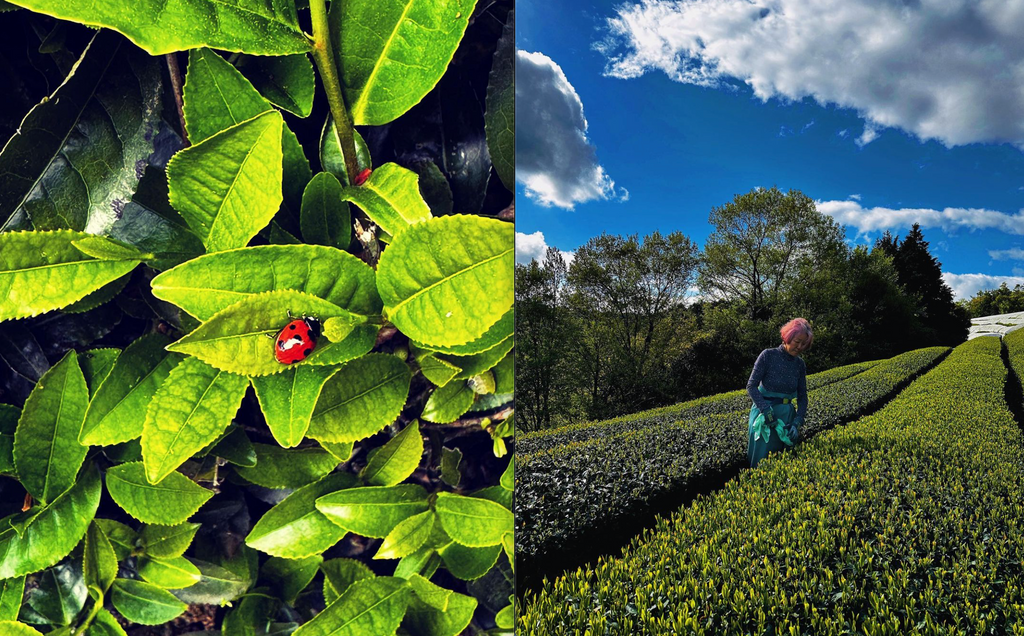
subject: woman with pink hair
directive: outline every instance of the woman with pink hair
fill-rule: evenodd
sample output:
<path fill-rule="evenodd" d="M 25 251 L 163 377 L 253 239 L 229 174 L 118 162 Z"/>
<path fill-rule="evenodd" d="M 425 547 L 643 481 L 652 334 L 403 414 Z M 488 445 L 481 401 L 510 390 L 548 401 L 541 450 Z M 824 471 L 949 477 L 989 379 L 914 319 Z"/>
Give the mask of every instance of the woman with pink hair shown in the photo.
<path fill-rule="evenodd" d="M 810 324 L 803 318 L 795 318 L 784 325 L 780 331 L 783 342 L 779 347 L 764 350 L 758 357 L 747 384 L 747 392 L 753 402 L 748 423 L 749 438 L 747 456 L 752 469 L 770 453 L 781 451 L 795 443 L 800 437 L 800 427 L 804 420 L 807 408 L 806 366 L 800 355 L 809 349 L 813 341 L 813 334 Z"/>

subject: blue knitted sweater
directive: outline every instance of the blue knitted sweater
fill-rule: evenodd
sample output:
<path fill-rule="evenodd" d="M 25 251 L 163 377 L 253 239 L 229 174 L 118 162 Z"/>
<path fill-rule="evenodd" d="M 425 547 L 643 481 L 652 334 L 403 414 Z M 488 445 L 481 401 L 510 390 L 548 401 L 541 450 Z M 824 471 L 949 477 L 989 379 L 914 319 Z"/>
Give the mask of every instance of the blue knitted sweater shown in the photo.
<path fill-rule="evenodd" d="M 806 415 L 807 406 L 806 365 L 801 358 L 788 354 L 781 345 L 776 348 L 766 349 L 758 356 L 746 387 L 748 394 L 758 409 L 764 412 L 769 408 L 768 402 L 757 389 L 762 384 L 767 391 L 797 395 L 797 417 L 803 420 Z"/>

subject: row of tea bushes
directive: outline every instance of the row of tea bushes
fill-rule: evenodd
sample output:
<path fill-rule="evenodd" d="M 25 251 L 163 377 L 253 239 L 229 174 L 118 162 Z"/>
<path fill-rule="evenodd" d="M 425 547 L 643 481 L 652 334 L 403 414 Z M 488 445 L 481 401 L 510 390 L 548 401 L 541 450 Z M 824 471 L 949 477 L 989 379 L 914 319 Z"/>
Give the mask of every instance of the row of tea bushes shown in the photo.
<path fill-rule="evenodd" d="M 914 633 L 1024 634 L 1024 523 L 1023 449 L 1018 428 L 1003 399 L 1004 368 L 996 339 L 978 338 L 958 347 L 941 365 L 918 380 L 877 413 L 820 436 L 793 452 L 773 456 L 720 491 L 658 522 L 655 528 L 634 541 L 619 558 L 606 558 L 545 585 L 537 594 L 528 594 L 517 625 L 523 634 L 812 634 L 819 636 L 856 633 L 876 636 Z"/>
<path fill-rule="evenodd" d="M 703 416 L 630 430 L 611 437 L 594 439 L 518 458 L 516 469 L 516 552 L 527 573 L 541 567 L 552 556 L 574 550 L 575 543 L 635 525 L 636 519 L 647 517 L 668 497 L 699 486 L 746 464 L 748 405 L 744 410 Z M 809 414 L 803 428 L 805 437 L 868 413 L 949 352 L 947 347 L 933 347 L 904 353 L 850 378 L 809 392 Z"/>
<path fill-rule="evenodd" d="M 728 413 L 750 407 L 750 402 L 745 388 L 622 416 L 610 420 L 572 424 L 557 428 L 543 430 L 517 436 L 516 443 L 520 457 L 533 453 L 552 449 L 562 445 L 585 442 L 589 440 L 612 436 L 630 430 L 636 430 L 700 416 Z M 807 376 L 808 390 L 813 390 L 854 376 L 879 364 L 883 360 L 877 360 L 838 367 Z"/>
<path fill-rule="evenodd" d="M 1002 339 L 1008 355 L 1008 362 L 1011 369 L 1016 376 L 1019 383 L 1024 390 L 1024 329 L 1019 329 L 1006 334 Z"/>

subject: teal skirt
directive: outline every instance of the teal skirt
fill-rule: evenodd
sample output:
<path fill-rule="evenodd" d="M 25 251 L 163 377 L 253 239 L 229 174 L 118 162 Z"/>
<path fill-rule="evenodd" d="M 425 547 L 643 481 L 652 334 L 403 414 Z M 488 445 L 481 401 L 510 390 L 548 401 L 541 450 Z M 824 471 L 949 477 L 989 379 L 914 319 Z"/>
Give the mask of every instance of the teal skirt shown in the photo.
<path fill-rule="evenodd" d="M 751 408 L 748 423 L 748 443 L 747 456 L 751 468 L 753 468 L 770 453 L 782 451 L 795 443 L 787 435 L 786 428 L 794 421 L 796 414 L 796 395 L 771 392 L 759 387 L 761 393 L 770 404 L 775 417 L 774 425 L 770 426 L 765 422 L 763 415 L 755 404 Z"/>

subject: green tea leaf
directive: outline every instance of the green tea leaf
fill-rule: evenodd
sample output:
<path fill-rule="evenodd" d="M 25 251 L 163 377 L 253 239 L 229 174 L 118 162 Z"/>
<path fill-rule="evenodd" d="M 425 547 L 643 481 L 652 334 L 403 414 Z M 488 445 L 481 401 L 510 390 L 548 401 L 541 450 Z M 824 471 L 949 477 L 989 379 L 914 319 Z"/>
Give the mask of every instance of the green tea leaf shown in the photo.
<path fill-rule="evenodd" d="M 138 564 L 139 575 L 146 581 L 164 589 L 182 589 L 198 583 L 201 578 L 200 569 L 182 556 L 164 558 L 141 557 Z"/>
<path fill-rule="evenodd" d="M 377 577 L 355 582 L 333 603 L 322 612 L 296 630 L 292 636 L 360 636 L 393 634 L 398 628 L 406 611 L 409 597 L 409 590 L 405 581 L 391 577 Z"/>
<path fill-rule="evenodd" d="M 396 357 L 388 354 L 370 354 L 348 363 L 329 379 L 323 388 L 312 417 L 307 434 L 315 439 L 334 442 L 357 441 L 375 433 L 396 419 L 405 404 L 411 382 L 411 373 L 408 366 Z"/>
<path fill-rule="evenodd" d="M 127 526 L 111 519 L 104 519 L 100 518 L 93 521 L 101 528 L 109 541 L 115 554 L 117 561 L 122 561 L 130 556 L 135 549 L 136 545 L 137 536 L 136 532 Z"/>
<path fill-rule="evenodd" d="M 88 630 L 86 632 L 86 636 L 127 636 L 124 630 L 108 610 L 100 608 Z"/>
<path fill-rule="evenodd" d="M 0 231 L 15 229 L 69 229 L 103 233 L 114 224 L 124 203 L 130 199 L 141 177 L 141 168 L 149 163 L 158 133 L 167 126 L 161 119 L 164 92 L 160 62 L 143 54 L 112 32 L 98 32 L 56 91 L 29 112 L 0 154 Z"/>
<path fill-rule="evenodd" d="M 102 348 L 89 350 L 80 354 L 78 360 L 88 387 L 90 400 L 95 394 L 98 387 L 106 379 L 122 350 L 114 348 Z"/>
<path fill-rule="evenodd" d="M 329 340 L 333 342 L 339 342 L 345 339 L 361 324 L 367 322 L 367 317 L 356 314 L 348 314 L 327 319 L 323 324 L 323 335 Z"/>
<path fill-rule="evenodd" d="M 86 586 L 96 588 L 105 593 L 117 575 L 118 561 L 111 543 L 99 525 L 94 522 L 89 525 L 84 541 L 83 560 L 83 571 Z"/>
<path fill-rule="evenodd" d="M 155 394 L 148 408 L 142 436 L 142 446 L 146 477 L 154 485 L 171 473 L 192 455 L 216 439 L 230 424 L 244 396 L 248 383 L 246 377 L 217 370 L 196 358 L 186 358 L 174 368 Z M 168 521 L 158 521 L 158 523 L 179 523 Z"/>
<path fill-rule="evenodd" d="M 142 528 L 141 535 L 143 551 L 149 556 L 161 558 L 171 558 L 181 556 L 189 546 L 201 525 L 197 523 L 183 523 L 169 526 L 159 525 L 147 525 Z"/>
<path fill-rule="evenodd" d="M 429 539 L 428 543 L 415 552 L 401 559 L 395 569 L 394 576 L 407 579 L 414 574 L 420 574 L 426 577 L 433 576 L 441 562 L 440 556 L 438 555 L 434 546 L 430 545 Z M 434 528 L 438 528 L 437 523 Z"/>
<path fill-rule="evenodd" d="M 278 557 L 271 557 L 264 562 L 261 568 L 261 577 L 271 584 L 278 597 L 290 605 L 294 605 L 296 598 L 310 583 L 318 571 L 323 560 L 322 556 L 315 555 L 299 559 L 286 559 Z"/>
<path fill-rule="evenodd" d="M 197 143 L 238 124 L 275 109 L 234 66 L 209 49 L 199 49 L 190 52 L 184 92 L 184 105 L 185 125 L 192 143 Z M 303 189 L 312 176 L 308 161 L 295 134 L 284 124 L 281 137 L 283 182 L 282 189 L 285 217 L 294 216 L 296 222 Z"/>
<path fill-rule="evenodd" d="M 347 184 L 351 182 L 348 176 L 343 153 L 332 117 L 328 117 L 321 135 L 319 148 L 321 163 L 323 170 L 332 174 L 338 179 L 341 184 Z M 372 168 L 372 161 L 368 147 L 359 132 L 355 130 L 354 137 L 357 165 L 360 170 Z"/>
<path fill-rule="evenodd" d="M 515 192 L 515 81 L 515 26 L 514 9 L 509 13 L 493 58 L 487 90 L 485 105 L 485 130 L 488 149 L 494 168 L 502 182 L 509 191 Z"/>
<path fill-rule="evenodd" d="M 173 471 L 157 484 L 151 484 L 146 478 L 145 470 L 141 462 L 134 462 L 113 467 L 107 471 L 107 488 L 113 500 L 130 515 L 142 522 L 151 524 L 174 525 L 183 523 L 203 505 L 214 494 L 209 490 L 203 488 L 183 475 Z"/>
<path fill-rule="evenodd" d="M 187 559 L 200 570 L 201 578 L 199 582 L 186 588 L 172 591 L 174 596 L 185 603 L 194 604 L 223 604 L 235 600 L 249 589 L 251 581 L 224 567 L 197 559 Z"/>
<path fill-rule="evenodd" d="M 4 232 L 0 236 L 0 321 L 33 316 L 69 305 L 132 270 L 140 261 L 114 261 L 98 260 L 87 256 L 73 246 L 72 241 L 88 236 L 82 232 L 62 231 L 48 232 Z"/>
<path fill-rule="evenodd" d="M 446 361 L 427 353 L 416 358 L 421 371 L 426 378 L 440 388 L 446 385 L 457 375 L 461 372 L 460 368 Z"/>
<path fill-rule="evenodd" d="M 420 101 L 439 81 L 452 58 L 465 31 L 474 6 L 474 0 L 459 0 L 451 2 L 437 2 L 430 0 L 406 0 L 385 4 L 363 0 L 332 5 L 328 20 L 331 32 L 341 35 L 334 48 L 338 67 L 341 71 L 344 96 L 355 125 L 382 125 L 394 120 Z M 350 28 L 357 24 L 364 28 Z"/>
<path fill-rule="evenodd" d="M 396 559 L 412 554 L 421 548 L 432 532 L 435 519 L 433 511 L 428 511 L 407 518 L 397 524 L 394 528 L 385 538 L 373 559 Z"/>
<path fill-rule="evenodd" d="M 416 345 L 435 352 L 453 356 L 466 357 L 484 353 L 504 343 L 513 335 L 515 326 L 514 309 L 510 309 L 492 326 L 480 337 L 466 344 L 454 346 L 436 346 Z"/>
<path fill-rule="evenodd" d="M 304 54 L 268 57 L 264 56 L 243 56 L 239 63 L 239 68 L 252 84 L 267 100 L 283 109 L 303 118 L 311 115 L 316 85 L 312 61 Z"/>
<path fill-rule="evenodd" d="M 22 576 L 0 580 L 0 621 L 13 621 L 17 619 L 22 602 L 24 593 L 25 581 L 25 576 Z"/>
<path fill-rule="evenodd" d="M 330 605 L 348 589 L 355 582 L 372 578 L 376 576 L 370 568 L 360 561 L 354 559 L 340 558 L 322 562 L 320 568 L 324 574 L 323 592 L 326 604 Z"/>
<path fill-rule="evenodd" d="M 352 225 L 349 207 L 342 197 L 342 185 L 334 175 L 328 172 L 321 172 L 314 176 L 305 188 L 302 198 L 300 221 L 302 235 L 307 243 L 327 245 L 343 249 L 347 248 L 352 239 Z"/>
<path fill-rule="evenodd" d="M 465 381 L 454 381 L 434 390 L 428 399 L 421 416 L 424 420 L 437 423 L 447 423 L 454 422 L 465 413 L 472 405 L 475 398 L 474 392 L 470 389 Z"/>
<path fill-rule="evenodd" d="M 242 427 L 231 425 L 228 429 L 227 433 L 211 447 L 210 453 L 238 466 L 251 467 L 255 466 L 257 460 L 256 451 Z"/>
<path fill-rule="evenodd" d="M 13 454 L 14 442 L 14 438 L 20 413 L 19 409 L 10 405 L 4 404 L 0 404 L 0 474 L 14 474 L 15 468 Z"/>
<path fill-rule="evenodd" d="M 349 312 L 313 295 L 299 291 L 282 289 L 248 297 L 217 313 L 195 330 L 168 347 L 172 351 L 189 354 L 220 370 L 255 377 L 280 373 L 290 367 L 277 361 L 275 355 L 276 337 L 291 320 L 289 313 L 294 316 L 311 316 L 323 321 L 335 315 L 348 316 Z M 362 345 L 356 350 L 347 339 L 338 343 L 322 342 L 323 346 L 316 346 L 298 365 L 310 364 L 322 357 L 336 361 L 338 354 L 347 351 L 353 358 L 370 350 L 372 343 L 362 351 Z M 361 345 L 367 344 L 360 334 L 352 334 L 352 342 Z"/>
<path fill-rule="evenodd" d="M 243 299 L 262 292 L 290 289 L 306 292 L 356 314 L 365 315 L 379 315 L 383 306 L 376 289 L 375 271 L 356 257 L 331 247 L 302 245 L 274 245 L 240 249 L 202 256 L 165 272 L 152 280 L 153 295 L 180 307 L 200 320 L 208 320 L 215 314 Z M 246 276 L 238 276 L 237 272 L 246 272 Z"/>
<path fill-rule="evenodd" d="M 415 341 L 430 345 L 448 346 L 464 344 L 480 337 L 512 307 L 513 298 L 514 228 L 512 224 L 482 217 L 455 215 L 430 219 L 413 225 L 397 236 L 392 244 L 382 255 L 379 262 L 377 282 L 389 319 L 404 333 Z"/>
<path fill-rule="evenodd" d="M 120 261 L 125 260 L 145 260 L 146 255 L 133 246 L 121 243 L 103 236 L 89 236 L 72 242 L 73 246 L 83 253 L 96 259 Z"/>
<path fill-rule="evenodd" d="M 471 548 L 452 542 L 439 551 L 445 566 L 453 576 L 463 580 L 475 580 L 485 575 L 497 562 L 502 550 L 501 546 L 497 545 L 480 548 Z"/>
<path fill-rule="evenodd" d="M 420 462 L 423 452 L 423 441 L 417 421 L 413 421 L 381 448 L 375 451 L 369 459 L 366 466 L 360 475 L 368 484 L 380 486 L 389 486 L 397 484 L 403 481 L 413 473 Z"/>
<path fill-rule="evenodd" d="M 514 629 L 514 621 L 515 617 L 514 610 L 514 606 L 510 604 L 498 612 L 495 618 L 496 625 L 501 629 L 510 630 Z"/>
<path fill-rule="evenodd" d="M 326 451 L 316 448 L 307 448 L 287 450 L 274 445 L 254 444 L 257 454 L 257 465 L 252 468 L 238 468 L 237 473 L 244 479 L 257 485 L 272 489 L 291 488 L 298 488 L 316 481 L 334 469 L 339 461 Z"/>
<path fill-rule="evenodd" d="M 339 459 L 339 463 L 347 462 L 352 456 L 354 448 L 354 442 L 347 442 L 335 443 L 318 440 L 319 445 L 332 454 L 335 458 Z"/>
<path fill-rule="evenodd" d="M 289 448 L 298 445 L 302 440 L 309 426 L 313 411 L 324 384 L 337 369 L 331 367 L 301 365 L 289 368 L 280 374 L 259 377 L 250 379 L 268 426 L 275 439 L 282 447 Z"/>
<path fill-rule="evenodd" d="M 6 579 L 40 571 L 60 561 L 80 542 L 95 514 L 99 504 L 101 489 L 99 474 L 95 466 L 89 465 L 72 487 L 36 514 L 19 535 L 13 527 L 8 526 L 0 531 L 0 579 Z"/>
<path fill-rule="evenodd" d="M 245 246 L 274 216 L 282 202 L 282 149 L 281 140 L 283 121 L 280 114 L 275 111 L 262 114 L 225 130 L 176 154 L 167 165 L 170 201 L 211 253 Z"/>
<path fill-rule="evenodd" d="M 431 211 L 420 194 L 417 174 L 394 163 L 387 163 L 374 170 L 367 181 L 360 186 L 345 187 L 341 193 L 341 199 L 354 203 L 362 209 L 372 221 L 390 235 L 395 236 L 414 223 L 431 218 Z"/>
<path fill-rule="evenodd" d="M 499 545 L 503 534 L 513 529 L 513 515 L 508 509 L 494 502 L 442 492 L 438 494 L 435 509 L 445 531 L 453 540 L 464 546 L 478 548 Z"/>
<path fill-rule="evenodd" d="M 260 518 L 245 540 L 249 546 L 271 555 L 286 558 L 301 558 L 322 553 L 342 539 L 347 532 L 328 520 L 315 506 L 316 499 L 333 492 L 352 487 L 357 482 L 354 476 L 342 473 L 333 473 L 319 481 L 298 489 Z"/>
<path fill-rule="evenodd" d="M 264 586 L 253 589 L 236 603 L 231 610 L 225 617 L 221 627 L 221 636 L 260 636 L 272 633 L 267 631 L 272 618 L 276 615 L 281 604 L 278 600 L 271 597 L 271 589 Z"/>
<path fill-rule="evenodd" d="M 431 582 L 426 578 L 418 574 L 413 574 L 407 579 L 416 597 L 425 604 L 439 611 L 443 612 L 447 610 L 454 591 L 439 586 Z"/>
<path fill-rule="evenodd" d="M 141 581 L 129 579 L 118 579 L 113 583 L 111 598 L 113 604 L 120 614 L 130 621 L 144 625 L 157 625 L 170 621 L 185 611 L 188 607 L 165 590 L 151 584 Z"/>
<path fill-rule="evenodd" d="M 450 449 L 444 446 L 442 449 L 441 472 L 441 480 L 454 488 L 457 487 L 461 479 L 461 474 L 459 470 L 459 465 L 463 455 L 459 449 Z"/>
<path fill-rule="evenodd" d="M 419 593 L 411 599 L 407 615 L 403 624 L 409 629 L 412 634 L 426 636 L 456 636 L 468 627 L 478 604 L 477 599 L 466 595 L 451 592 L 447 600 L 446 608 L 442 610 L 425 601 Z M 418 590 L 414 582 L 413 589 Z"/>
<path fill-rule="evenodd" d="M 434 161 L 427 159 L 413 160 L 407 166 L 419 176 L 419 188 L 421 196 L 431 210 L 433 216 L 441 216 L 453 214 L 453 195 L 451 187 L 441 170 Z"/>
<path fill-rule="evenodd" d="M 428 510 L 427 492 L 420 486 L 411 484 L 397 486 L 349 488 L 320 497 L 316 502 L 316 508 L 337 525 L 349 531 L 366 537 L 385 538 L 401 521 Z"/>
<path fill-rule="evenodd" d="M 277 55 L 307 52 L 313 44 L 302 32 L 298 24 L 295 5 L 292 1 L 276 0 L 265 2 L 257 0 L 235 0 L 229 3 L 212 0 L 143 0 L 126 7 L 119 4 L 97 4 L 89 0 L 17 0 L 14 4 L 61 19 L 116 30 L 153 56 L 204 46 L 230 51 L 243 51 L 257 55 Z"/>
<path fill-rule="evenodd" d="M 499 394 L 508 394 L 514 392 L 514 377 L 515 379 L 514 366 L 515 356 L 511 351 L 496 365 L 492 369 L 496 383 L 494 393 Z"/>
<path fill-rule="evenodd" d="M 13 453 L 14 463 L 20 480 L 25 488 L 41 503 L 50 502 L 73 485 L 88 449 L 77 442 L 88 401 L 88 389 L 74 350 L 70 350 L 61 360 L 43 375 L 27 399 L 15 433 Z"/>
<path fill-rule="evenodd" d="M 19 622 L 3 620 L 4 621 L 0 621 L 0 629 L 5 636 L 43 636 L 39 631 L 25 624 Z"/>
<path fill-rule="evenodd" d="M 507 467 L 500 479 L 500 483 L 501 487 L 512 492 L 514 489 L 514 457 L 511 458 Z"/>
<path fill-rule="evenodd" d="M 50 625 L 58 628 L 66 628 L 74 623 L 91 593 L 98 594 L 86 587 L 80 564 L 68 560 L 45 570 L 33 579 L 33 585 L 29 585 L 24 603 L 19 619 L 27 622 Z M 60 633 L 60 629 L 55 632 Z"/>
<path fill-rule="evenodd" d="M 112 300 L 123 290 L 132 275 L 129 273 L 91 293 L 84 298 L 63 308 L 64 313 L 78 314 L 90 311 Z"/>
<path fill-rule="evenodd" d="M 439 358 L 460 367 L 462 370 L 455 379 L 467 379 L 485 372 L 497 365 L 512 350 L 514 343 L 514 338 L 510 336 L 496 346 L 481 353 L 465 356 L 457 356 L 445 354 L 436 354 Z"/>
<path fill-rule="evenodd" d="M 164 347 L 172 341 L 159 333 L 152 333 L 141 337 L 128 346 L 115 362 L 107 378 L 97 390 L 89 404 L 79 438 L 80 443 L 87 445 L 109 445 L 127 441 L 138 437 L 142 434 L 146 411 L 157 390 L 177 364 L 186 357 L 181 354 L 165 352 Z"/>

